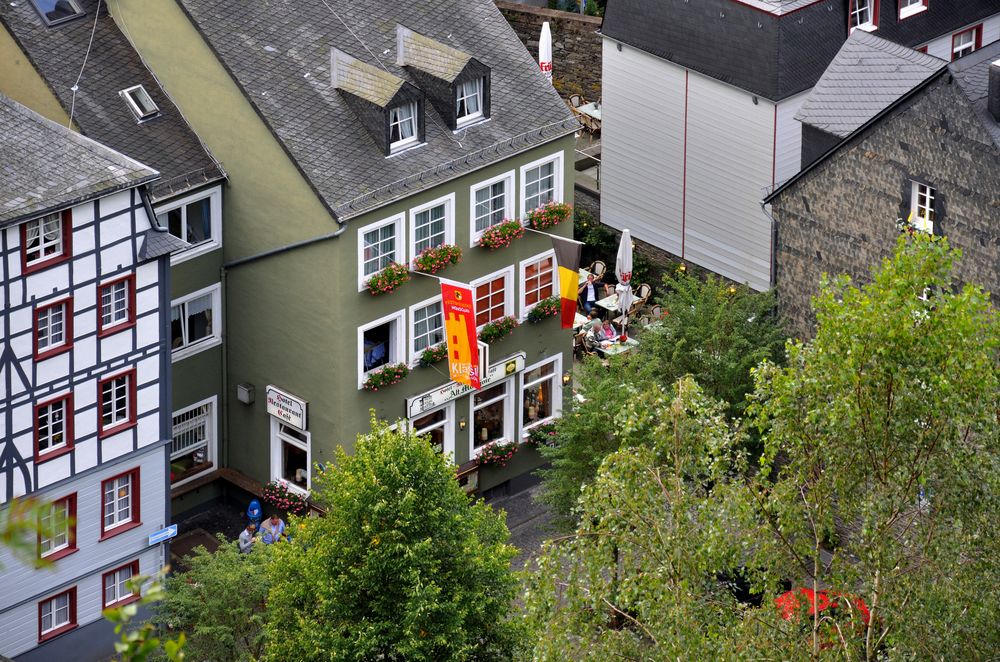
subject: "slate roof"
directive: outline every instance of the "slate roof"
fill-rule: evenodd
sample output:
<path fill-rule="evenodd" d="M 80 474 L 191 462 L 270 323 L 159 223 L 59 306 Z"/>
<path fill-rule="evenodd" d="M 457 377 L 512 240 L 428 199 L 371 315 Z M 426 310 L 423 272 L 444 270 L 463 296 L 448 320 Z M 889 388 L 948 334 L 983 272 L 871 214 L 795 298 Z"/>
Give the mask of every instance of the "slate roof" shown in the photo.
<path fill-rule="evenodd" d="M 5 96 L 0 93 L 0 227 L 74 205 L 89 199 L 156 180 L 159 175 L 155 170 L 53 122 Z"/>
<path fill-rule="evenodd" d="M 334 50 L 331 59 L 336 72 L 333 86 L 346 92 L 351 93 L 376 105 L 384 108 L 404 85 L 405 81 L 379 68 L 358 60 L 338 50 Z"/>
<path fill-rule="evenodd" d="M 821 76 L 847 37 L 847 0 L 609 0 L 601 31 L 606 36 L 682 66 L 774 101 L 781 100 L 811 88 Z M 1000 11 L 997 0 L 933 0 L 924 12 L 902 21 L 898 20 L 898 2 L 881 1 L 878 35 L 891 41 L 912 47 L 980 21 Z"/>
<path fill-rule="evenodd" d="M 161 256 L 185 249 L 190 247 L 190 244 L 171 234 L 164 228 L 151 228 L 145 232 L 144 240 L 139 252 L 139 258 L 143 260 L 155 259 Z"/>
<path fill-rule="evenodd" d="M 1000 124 L 989 112 L 987 108 L 987 98 L 990 64 L 995 61 L 1000 60 L 1000 40 L 987 46 L 950 64 L 949 69 L 965 95 L 970 101 L 974 110 L 993 139 L 995 144 L 1000 148 Z"/>
<path fill-rule="evenodd" d="M 455 80 L 471 59 L 470 55 L 401 26 L 397 32 L 397 50 L 402 43 L 402 57 L 397 57 L 397 61 L 404 66 L 414 66 L 438 78 L 451 82 Z"/>
<path fill-rule="evenodd" d="M 894 43 L 857 29 L 845 43 L 808 96 L 796 115 L 796 119 L 843 138 L 847 136 L 920 83 L 948 65 L 945 61 Z"/>
<path fill-rule="evenodd" d="M 380 0 L 272 0 L 249 9 L 245 0 L 179 0 L 192 21 L 328 208 L 343 220 L 577 130 L 578 124 L 491 0 L 425 0 L 403 3 Z M 453 134 L 430 102 L 425 104 L 426 144 L 386 158 L 340 93 L 331 86 L 331 48 L 335 48 L 420 88 L 410 71 L 396 63 L 396 29 L 397 23 L 474 57 L 491 69 L 492 117 Z"/>
<path fill-rule="evenodd" d="M 56 96 L 67 113 L 73 108 L 73 121 L 83 134 L 159 170 L 163 177 L 150 190 L 154 198 L 163 199 L 225 176 L 222 168 L 203 145 L 129 43 L 107 11 L 107 2 L 102 2 L 95 26 L 95 10 L 99 4 L 97 0 L 76 0 L 87 13 L 84 17 L 50 27 L 46 26 L 27 0 L 0 3 L 0 20 Z M 161 110 L 159 115 L 140 124 L 119 95 L 120 91 L 141 83 Z M 72 89 L 86 57 L 86 63 L 74 102 Z M 93 47 L 87 50 L 93 32 Z"/>

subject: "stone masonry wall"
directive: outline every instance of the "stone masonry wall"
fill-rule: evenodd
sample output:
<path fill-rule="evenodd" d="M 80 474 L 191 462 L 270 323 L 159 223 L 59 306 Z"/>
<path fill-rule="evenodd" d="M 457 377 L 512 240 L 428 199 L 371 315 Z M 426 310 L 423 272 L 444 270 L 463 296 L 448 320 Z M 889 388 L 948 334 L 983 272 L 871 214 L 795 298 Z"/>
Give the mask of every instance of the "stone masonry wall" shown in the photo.
<path fill-rule="evenodd" d="M 572 94 L 580 94 L 590 101 L 601 99 L 602 53 L 602 40 L 597 31 L 603 25 L 601 18 L 496 0 L 496 4 L 535 60 L 538 55 L 538 39 L 543 21 L 549 21 L 553 44 L 553 85 L 565 99 Z"/>
<path fill-rule="evenodd" d="M 945 75 L 785 190 L 771 205 L 777 226 L 776 281 L 779 305 L 792 331 L 802 337 L 811 337 L 815 319 L 809 306 L 822 274 L 849 273 L 856 281 L 867 282 L 872 267 L 891 254 L 898 235 L 895 221 L 909 216 L 911 180 L 916 179 L 937 189 L 936 233 L 946 235 L 951 245 L 964 253 L 956 267 L 958 281 L 980 284 L 997 298 L 1000 293 L 1000 226 L 995 222 L 1000 209 L 1000 153 L 957 85 Z"/>

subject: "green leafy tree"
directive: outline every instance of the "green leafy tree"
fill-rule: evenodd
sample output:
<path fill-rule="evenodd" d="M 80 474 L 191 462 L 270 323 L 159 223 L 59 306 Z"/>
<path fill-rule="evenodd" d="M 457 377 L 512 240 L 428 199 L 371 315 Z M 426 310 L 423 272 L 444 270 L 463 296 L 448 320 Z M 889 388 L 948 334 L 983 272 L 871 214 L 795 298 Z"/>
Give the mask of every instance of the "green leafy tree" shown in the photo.
<path fill-rule="evenodd" d="M 993 654 L 1000 643 L 996 524 L 1000 519 L 1000 449 L 998 436 L 1000 335 L 988 294 L 975 285 L 957 285 L 952 278 L 953 264 L 960 256 L 945 240 L 919 235 L 901 238 L 894 255 L 875 271 L 871 283 L 858 287 L 844 276 L 825 282 L 814 304 L 818 324 L 814 341 L 788 344 L 788 367 L 764 366 L 757 373 L 756 416 L 767 432 L 765 458 L 758 491 L 761 517 L 781 553 L 768 564 L 772 571 L 804 582 L 813 589 L 829 588 L 862 597 L 872 615 L 866 624 L 855 612 L 844 622 L 813 613 L 808 642 L 811 653 L 874 659 L 888 651 L 891 657 L 929 659 L 982 659 Z"/>
<path fill-rule="evenodd" d="M 102 612 L 105 620 L 115 624 L 114 631 L 120 638 L 113 644 L 121 662 L 144 662 L 148 660 L 165 658 L 171 662 L 184 662 L 185 635 L 181 633 L 175 638 L 162 637 L 151 620 L 144 620 L 136 627 L 130 628 L 137 616 L 139 607 L 152 605 L 164 600 L 163 578 L 169 568 L 165 568 L 153 576 L 137 575 L 127 580 L 126 585 L 131 592 L 143 594 L 140 600 L 126 605 L 106 609 Z"/>
<path fill-rule="evenodd" d="M 156 621 L 187 634 L 186 652 L 191 659 L 222 662 L 260 658 L 264 650 L 265 603 L 268 591 L 268 565 L 273 547 L 257 543 L 250 554 L 241 554 L 236 544 L 219 535 L 220 546 L 213 553 L 200 545 L 186 561 L 187 569 L 174 574 L 166 580 L 165 599 L 155 605 Z"/>
<path fill-rule="evenodd" d="M 510 546 L 504 518 L 482 502 L 473 504 L 454 479 L 454 468 L 423 439 L 408 431 L 395 431 L 373 418 L 371 434 L 360 436 L 352 456 L 339 449 L 335 462 L 314 480 L 315 500 L 329 513 L 323 518 L 292 518 L 292 542 L 275 546 L 273 562 L 268 566 L 269 591 L 266 658 L 272 660 L 514 660 L 523 641 L 521 623 L 508 616 L 518 587 L 509 567 L 516 550 Z"/>
<path fill-rule="evenodd" d="M 38 537 L 52 535 L 72 522 L 67 522 L 62 519 L 54 519 L 50 504 L 28 497 L 20 497 L 13 500 L 0 509 L 0 548 L 6 548 L 13 557 L 35 568 L 51 567 L 51 562 L 41 557 L 38 550 Z M 0 570 L 4 565 L 0 563 Z"/>

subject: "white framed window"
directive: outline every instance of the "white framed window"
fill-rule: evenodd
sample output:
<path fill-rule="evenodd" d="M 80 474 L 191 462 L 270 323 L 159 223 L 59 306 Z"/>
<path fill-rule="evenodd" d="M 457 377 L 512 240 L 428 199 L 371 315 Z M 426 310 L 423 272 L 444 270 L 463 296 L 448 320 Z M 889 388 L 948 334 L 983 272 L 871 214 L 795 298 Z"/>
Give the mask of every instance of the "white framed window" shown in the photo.
<path fill-rule="evenodd" d="M 535 426 L 552 421 L 561 414 L 562 406 L 562 355 L 557 355 L 552 359 L 526 367 L 521 376 L 521 406 L 522 436 Z"/>
<path fill-rule="evenodd" d="M 859 29 L 867 31 L 873 31 L 877 29 L 878 19 L 878 4 L 879 0 L 851 0 L 850 5 L 850 30 Z"/>
<path fill-rule="evenodd" d="M 135 276 L 131 274 L 98 286 L 99 308 L 99 322 L 98 326 L 99 334 L 104 335 L 111 333 L 132 324 L 135 320 Z"/>
<path fill-rule="evenodd" d="M 456 121 L 459 126 L 483 117 L 483 100 L 484 78 L 481 77 L 460 83 L 456 87 Z"/>
<path fill-rule="evenodd" d="M 922 12 L 928 8 L 928 0 L 900 0 L 899 7 L 899 18 L 904 19 Z"/>
<path fill-rule="evenodd" d="M 520 262 L 520 281 L 521 285 L 520 312 L 520 318 L 523 320 L 531 309 L 541 301 L 554 295 L 557 287 L 556 283 L 557 273 L 555 254 L 553 250 L 549 251 Z"/>
<path fill-rule="evenodd" d="M 365 291 L 367 280 L 393 262 L 405 263 L 405 249 L 403 229 L 404 219 L 404 213 L 393 217 L 361 228 L 358 234 L 359 291 Z"/>
<path fill-rule="evenodd" d="M 454 217 L 455 197 L 453 193 L 419 206 L 412 208 L 409 213 L 410 221 L 410 253 L 411 263 L 422 252 L 428 248 L 454 243 Z"/>
<path fill-rule="evenodd" d="M 160 110 L 142 84 L 124 89 L 118 93 L 125 100 L 126 104 L 139 122 L 149 119 L 159 114 Z"/>
<path fill-rule="evenodd" d="M 39 622 L 39 642 L 76 627 L 76 605 L 77 591 L 75 586 L 65 591 L 40 602 L 38 614 Z"/>
<path fill-rule="evenodd" d="M 521 190 L 521 197 L 520 216 L 523 222 L 526 218 L 527 212 L 535 209 L 549 202 L 563 202 L 563 153 L 559 152 L 532 162 L 520 168 Z"/>
<path fill-rule="evenodd" d="M 217 452 L 217 395 L 172 413 L 172 439 L 170 457 L 170 483 L 172 487 L 184 484 L 201 474 L 214 469 Z"/>
<path fill-rule="evenodd" d="M 138 471 L 134 470 L 102 482 L 102 496 L 103 506 L 102 533 L 118 527 L 138 521 L 138 515 L 136 505 L 138 501 L 137 487 L 138 477 Z"/>
<path fill-rule="evenodd" d="M 454 442 L 455 402 L 453 401 L 409 420 L 409 424 L 417 435 L 426 435 L 433 449 L 437 452 L 454 459 Z"/>
<path fill-rule="evenodd" d="M 414 100 L 389 109 L 389 133 L 390 151 L 395 151 L 418 142 L 419 138 L 418 131 L 418 104 Z"/>
<path fill-rule="evenodd" d="M 40 520 L 39 551 L 41 557 L 47 558 L 63 551 L 68 551 L 75 548 L 76 543 L 75 538 L 76 494 L 53 502 L 42 508 Z"/>
<path fill-rule="evenodd" d="M 99 429 L 101 437 L 113 434 L 136 422 L 136 372 L 134 368 L 127 372 L 99 381 L 100 412 Z"/>
<path fill-rule="evenodd" d="M 514 216 L 514 171 L 512 170 L 491 179 L 470 186 L 470 247 L 475 247 L 486 229 Z"/>
<path fill-rule="evenodd" d="M 85 14 L 84 10 L 80 6 L 76 0 L 31 0 L 31 3 L 42 18 L 46 25 L 50 26 L 67 21 Z"/>
<path fill-rule="evenodd" d="M 64 239 L 65 222 L 63 212 L 56 212 L 27 222 L 23 225 L 22 238 L 22 245 L 23 263 L 25 267 L 30 267 L 56 259 L 68 254 Z"/>
<path fill-rule="evenodd" d="M 974 52 L 980 48 L 981 44 L 982 25 L 980 25 L 955 34 L 952 36 L 952 60 L 954 60 Z"/>
<path fill-rule="evenodd" d="M 424 350 L 444 342 L 445 338 L 441 296 L 438 296 L 418 303 L 410 307 L 410 363 L 415 365 L 419 361 Z"/>
<path fill-rule="evenodd" d="M 285 423 L 275 417 L 271 417 L 271 479 L 285 483 L 290 489 L 306 494 L 311 490 L 311 433 Z"/>
<path fill-rule="evenodd" d="M 37 406 L 35 410 L 36 452 L 36 461 L 43 455 L 55 451 L 72 447 L 72 428 L 70 419 L 73 415 L 70 396 L 62 396 L 61 398 Z"/>
<path fill-rule="evenodd" d="M 103 607 L 108 608 L 121 602 L 130 601 L 134 598 L 138 598 L 138 594 L 129 589 L 128 582 L 139 573 L 139 562 L 136 560 L 123 566 L 102 574 L 103 596 Z"/>
<path fill-rule="evenodd" d="M 171 337 L 172 359 L 176 361 L 214 346 L 221 344 L 221 284 L 214 284 L 173 301 L 171 308 Z"/>
<path fill-rule="evenodd" d="M 35 311 L 34 327 L 35 353 L 36 358 L 50 355 L 69 348 L 72 343 L 72 310 L 70 298 L 55 303 L 39 306 Z"/>
<path fill-rule="evenodd" d="M 471 410 L 470 458 L 476 457 L 487 444 L 497 441 L 514 441 L 513 378 L 509 378 L 501 382 L 474 392 L 470 406 Z"/>
<path fill-rule="evenodd" d="M 361 388 L 368 373 L 375 371 L 389 364 L 405 362 L 405 311 L 398 311 L 358 327 L 358 388 Z"/>
<path fill-rule="evenodd" d="M 936 190 L 928 185 L 912 181 L 911 194 L 911 224 L 919 230 L 934 235 L 935 211 L 935 202 Z"/>
<path fill-rule="evenodd" d="M 189 243 L 191 247 L 171 255 L 171 264 L 176 264 L 214 250 L 222 246 L 222 190 L 220 185 L 158 206 L 155 210 L 158 223 L 172 234 Z"/>
<path fill-rule="evenodd" d="M 514 309 L 513 272 L 513 265 L 504 269 L 475 280 L 471 284 L 475 299 L 475 307 L 477 328 L 506 316 L 512 316 Z"/>

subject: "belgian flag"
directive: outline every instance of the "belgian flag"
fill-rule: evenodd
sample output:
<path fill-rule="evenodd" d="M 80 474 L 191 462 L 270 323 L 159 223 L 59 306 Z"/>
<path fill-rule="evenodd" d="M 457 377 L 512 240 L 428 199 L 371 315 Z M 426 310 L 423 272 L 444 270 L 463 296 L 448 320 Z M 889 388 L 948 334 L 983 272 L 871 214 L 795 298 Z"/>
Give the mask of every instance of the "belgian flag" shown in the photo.
<path fill-rule="evenodd" d="M 554 250 L 558 267 L 558 279 L 561 302 L 561 328 L 572 328 L 577 308 L 577 300 L 579 285 L 578 265 L 580 260 L 582 244 L 573 240 L 550 235 Z"/>

